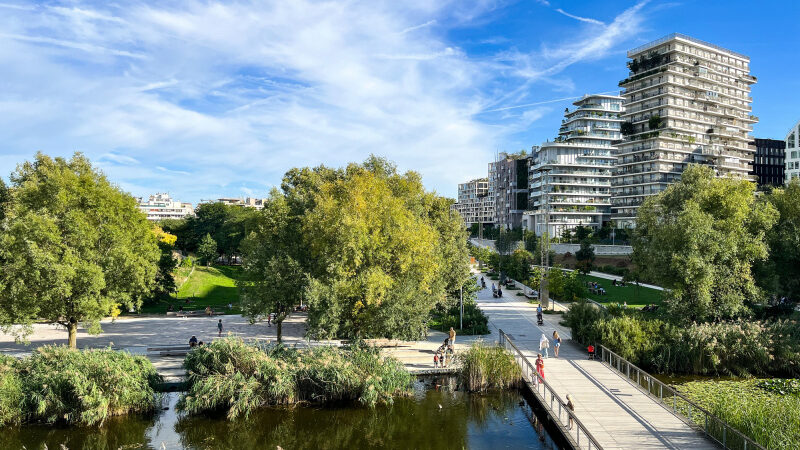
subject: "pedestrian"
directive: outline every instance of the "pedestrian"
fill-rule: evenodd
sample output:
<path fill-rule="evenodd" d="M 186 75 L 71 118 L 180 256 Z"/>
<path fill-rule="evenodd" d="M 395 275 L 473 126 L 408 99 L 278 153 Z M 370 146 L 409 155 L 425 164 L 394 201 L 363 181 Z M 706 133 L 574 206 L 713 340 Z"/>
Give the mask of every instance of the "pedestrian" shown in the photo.
<path fill-rule="evenodd" d="M 220 318 L 217 325 L 218 331 L 218 336 L 220 337 L 222 336 L 223 328 L 222 320 Z"/>
<path fill-rule="evenodd" d="M 449 334 L 449 347 L 454 350 L 454 346 L 456 334 L 453 327 L 450 327 Z"/>
<path fill-rule="evenodd" d="M 535 362 L 535 367 L 538 374 L 543 381 L 545 378 L 543 367 L 544 367 L 544 363 L 541 352 L 539 353 Z"/>
<path fill-rule="evenodd" d="M 567 397 L 567 402 L 565 406 L 569 411 L 574 412 L 574 406 L 573 397 L 569 394 L 567 394 L 566 399 Z M 569 416 L 568 428 L 571 430 L 573 427 L 574 420 L 571 414 Z"/>
<path fill-rule="evenodd" d="M 541 336 L 540 340 L 539 347 L 540 352 L 543 352 L 546 358 L 549 358 L 548 350 L 550 345 L 549 339 L 546 337 L 545 333 L 542 333 Z"/>
<path fill-rule="evenodd" d="M 194 347 L 197 346 L 198 340 L 195 335 L 192 335 L 189 341 L 189 343 L 190 347 Z"/>
<path fill-rule="evenodd" d="M 437 352 L 434 357 L 434 368 L 438 368 L 439 366 L 439 356 Z"/>
<path fill-rule="evenodd" d="M 554 354 L 557 359 L 559 356 L 559 351 L 561 343 L 561 339 L 557 330 L 553 332 L 554 348 Z"/>
<path fill-rule="evenodd" d="M 272 313 L 268 313 L 267 318 L 268 326 L 271 327 L 271 319 Z"/>
<path fill-rule="evenodd" d="M 537 306 L 537 315 L 541 315 L 543 312 L 543 311 L 541 303 L 540 302 Z"/>

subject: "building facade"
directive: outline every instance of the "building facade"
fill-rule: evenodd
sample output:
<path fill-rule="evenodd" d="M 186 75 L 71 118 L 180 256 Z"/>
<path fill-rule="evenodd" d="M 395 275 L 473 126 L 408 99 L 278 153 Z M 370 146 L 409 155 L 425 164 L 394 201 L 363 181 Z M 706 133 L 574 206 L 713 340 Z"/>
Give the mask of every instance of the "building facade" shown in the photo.
<path fill-rule="evenodd" d="M 622 126 L 623 139 L 617 145 L 617 165 L 612 183 L 612 215 L 618 227 L 633 226 L 638 206 L 648 197 L 658 193 L 677 180 L 689 164 L 704 164 L 713 168 L 718 176 L 732 176 L 755 180 L 751 173 L 755 149 L 749 145 L 752 126 L 759 119 L 751 114 L 750 87 L 757 79 L 749 73 L 749 57 L 681 34 L 672 34 L 628 52 L 629 77 L 619 82 L 625 102 L 624 122 Z"/>
<path fill-rule="evenodd" d="M 507 229 L 522 228 L 522 215 L 527 208 L 528 196 L 528 168 L 529 156 L 524 154 L 512 154 L 500 153 L 498 158 L 495 162 L 489 163 L 489 193 L 493 200 L 494 208 L 494 222 L 499 227 Z"/>
<path fill-rule="evenodd" d="M 258 210 L 263 209 L 265 203 L 268 199 L 247 197 L 245 198 L 220 198 L 213 200 L 202 200 L 201 203 L 222 203 L 227 205 L 253 208 Z"/>
<path fill-rule="evenodd" d="M 167 193 L 159 193 L 151 195 L 147 201 L 144 201 L 143 198 L 138 198 L 139 209 L 147 215 L 147 219 L 151 221 L 157 221 L 165 219 L 180 219 L 189 216 L 194 216 L 194 212 L 191 203 L 173 201 Z"/>
<path fill-rule="evenodd" d="M 769 186 L 782 186 L 784 183 L 786 142 L 781 140 L 755 138 L 751 145 L 755 147 L 755 152 L 752 173 L 757 179 L 758 188 L 762 189 Z"/>
<path fill-rule="evenodd" d="M 525 212 L 525 227 L 541 236 L 545 231 L 551 236 L 559 236 L 565 229 L 572 229 L 580 225 L 597 229 L 610 220 L 611 212 L 611 186 L 612 172 L 616 159 L 612 143 L 619 140 L 623 97 L 606 95 L 588 95 L 573 103 L 576 109 L 567 109 L 557 138 L 552 142 L 546 142 L 533 152 L 529 175 L 530 184 L 529 210 Z"/>
<path fill-rule="evenodd" d="M 800 178 L 800 122 L 797 122 L 786 136 L 785 143 L 785 183 L 789 183 L 793 179 Z"/>
<path fill-rule="evenodd" d="M 469 227 L 474 224 L 492 224 L 494 221 L 494 204 L 493 199 L 489 194 L 489 183 L 488 178 L 481 178 L 472 180 L 458 185 L 458 201 L 452 206 L 463 218 L 466 226 Z"/>

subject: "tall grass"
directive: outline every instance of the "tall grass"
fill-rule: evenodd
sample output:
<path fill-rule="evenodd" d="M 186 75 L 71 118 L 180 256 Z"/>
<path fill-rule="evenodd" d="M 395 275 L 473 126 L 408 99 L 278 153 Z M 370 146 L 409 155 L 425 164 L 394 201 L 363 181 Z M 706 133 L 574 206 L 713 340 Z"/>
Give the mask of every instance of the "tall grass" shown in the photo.
<path fill-rule="evenodd" d="M 5 423 L 19 423 L 23 421 L 88 425 L 102 424 L 108 417 L 121 414 L 153 412 L 157 406 L 157 396 L 153 388 L 160 379 L 150 361 L 145 358 L 107 349 L 81 351 L 61 346 L 45 346 L 39 348 L 30 356 L 18 361 L 5 358 L 0 362 L 0 422 Z"/>
<path fill-rule="evenodd" d="M 249 415 L 260 407 L 301 402 L 319 404 L 337 402 L 356 402 L 369 406 L 392 402 L 392 396 L 408 394 L 411 385 L 412 377 L 396 359 L 381 357 L 379 350 L 361 345 L 346 349 L 324 347 L 301 351 L 281 347 L 263 348 L 245 343 L 237 337 L 215 340 L 211 345 L 196 348 L 187 356 L 184 365 L 189 375 L 189 389 L 180 400 L 179 408 L 192 413 L 225 412 L 229 419 Z"/>
<path fill-rule="evenodd" d="M 521 370 L 511 354 L 501 347 L 487 345 L 481 342 L 476 342 L 466 351 L 458 355 L 462 365 L 461 378 L 466 389 L 473 392 L 482 392 L 492 389 L 506 389 L 517 385 L 521 379 Z"/>
<path fill-rule="evenodd" d="M 749 437 L 767 448 L 784 449 L 800 449 L 800 394 L 779 394 L 758 387 L 759 380 L 752 379 L 741 381 L 711 381 L 691 382 L 679 386 L 680 391 Z M 695 420 L 701 420 L 699 415 Z"/>

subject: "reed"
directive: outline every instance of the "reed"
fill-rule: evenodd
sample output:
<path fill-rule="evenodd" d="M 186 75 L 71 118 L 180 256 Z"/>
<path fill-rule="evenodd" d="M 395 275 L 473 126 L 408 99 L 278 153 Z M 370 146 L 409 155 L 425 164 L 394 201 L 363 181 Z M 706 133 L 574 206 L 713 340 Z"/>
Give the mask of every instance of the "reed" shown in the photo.
<path fill-rule="evenodd" d="M 521 378 L 521 370 L 511 354 L 501 347 L 487 345 L 480 341 L 475 343 L 466 351 L 458 355 L 462 367 L 461 374 L 462 382 L 466 389 L 472 392 L 482 392 L 492 389 L 505 389 L 517 386 Z"/>

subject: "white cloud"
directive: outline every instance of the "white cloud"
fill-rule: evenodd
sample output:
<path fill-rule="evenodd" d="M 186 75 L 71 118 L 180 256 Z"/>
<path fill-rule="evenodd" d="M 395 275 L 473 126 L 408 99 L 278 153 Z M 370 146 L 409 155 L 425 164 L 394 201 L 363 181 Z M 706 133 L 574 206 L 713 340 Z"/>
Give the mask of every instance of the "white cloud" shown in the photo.
<path fill-rule="evenodd" d="M 603 22 L 592 18 L 583 17 L 571 14 L 566 12 L 561 8 L 557 8 L 556 11 L 563 15 L 577 20 L 583 22 L 590 23 L 598 25 L 606 25 Z"/>

